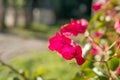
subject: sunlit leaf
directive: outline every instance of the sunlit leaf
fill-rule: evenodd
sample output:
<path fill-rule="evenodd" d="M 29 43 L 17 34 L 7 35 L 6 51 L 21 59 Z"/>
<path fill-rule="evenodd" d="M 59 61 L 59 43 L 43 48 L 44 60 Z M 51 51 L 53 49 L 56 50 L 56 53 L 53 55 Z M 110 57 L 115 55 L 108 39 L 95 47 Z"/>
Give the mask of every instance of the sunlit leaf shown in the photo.
<path fill-rule="evenodd" d="M 48 73 L 48 69 L 47 69 L 43 67 L 38 67 L 36 70 L 34 75 L 37 77 L 38 76 L 42 76 L 44 74 Z"/>

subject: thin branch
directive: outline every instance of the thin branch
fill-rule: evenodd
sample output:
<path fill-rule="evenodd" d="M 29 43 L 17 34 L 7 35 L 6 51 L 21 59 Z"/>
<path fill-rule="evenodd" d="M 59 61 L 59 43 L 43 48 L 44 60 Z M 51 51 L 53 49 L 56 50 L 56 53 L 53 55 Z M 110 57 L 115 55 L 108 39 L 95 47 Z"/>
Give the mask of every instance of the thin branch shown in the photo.
<path fill-rule="evenodd" d="M 9 68 L 10 69 L 12 69 L 10 70 L 17 74 L 21 76 L 24 80 L 29 80 L 25 75 L 24 73 L 21 73 L 15 69 L 15 68 L 10 65 L 7 64 L 1 60 L 0 61 L 1 65 L 2 65 Z"/>
<path fill-rule="evenodd" d="M 96 43 L 92 37 L 93 36 L 88 35 L 87 38 L 91 41 L 95 43 L 95 45 L 97 45 L 102 51 L 103 49 L 100 44 Z"/>
<path fill-rule="evenodd" d="M 87 58 L 85 59 L 91 62 L 103 62 L 104 63 L 106 61 L 102 60 L 98 60 L 100 61 L 94 60 L 92 60 Z"/>
<path fill-rule="evenodd" d="M 109 47 L 107 50 L 107 51 L 113 47 L 117 42 L 118 41 L 114 41 Z"/>
<path fill-rule="evenodd" d="M 111 73 L 110 70 L 109 66 L 108 65 L 107 61 L 104 62 L 108 73 L 109 79 L 110 80 L 114 80 L 114 78 L 113 78 Z"/>

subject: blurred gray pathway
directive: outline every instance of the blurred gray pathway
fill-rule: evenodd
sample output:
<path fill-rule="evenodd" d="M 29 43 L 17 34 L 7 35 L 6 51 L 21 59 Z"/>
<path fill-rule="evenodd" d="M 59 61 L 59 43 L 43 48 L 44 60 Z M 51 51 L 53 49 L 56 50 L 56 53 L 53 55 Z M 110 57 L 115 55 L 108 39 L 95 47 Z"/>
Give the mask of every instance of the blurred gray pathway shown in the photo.
<path fill-rule="evenodd" d="M 13 58 L 16 56 L 17 56 L 22 54 L 23 55 L 27 53 L 28 51 L 37 50 L 35 51 L 40 51 L 41 53 L 46 51 L 47 50 L 47 46 L 48 42 L 43 40 L 29 39 L 24 39 L 13 35 L 5 34 L 0 33 L 0 55 L 1 59 L 6 60 Z"/>

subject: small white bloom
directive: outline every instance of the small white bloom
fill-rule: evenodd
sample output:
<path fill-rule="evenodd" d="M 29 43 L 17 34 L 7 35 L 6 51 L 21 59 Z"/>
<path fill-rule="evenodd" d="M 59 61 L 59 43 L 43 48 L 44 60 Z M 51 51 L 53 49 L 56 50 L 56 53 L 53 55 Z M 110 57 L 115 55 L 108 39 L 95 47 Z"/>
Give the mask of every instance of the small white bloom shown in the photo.
<path fill-rule="evenodd" d="M 104 16 L 100 16 L 100 20 L 103 21 L 104 21 L 105 16 L 104 18 Z"/>
<path fill-rule="evenodd" d="M 111 21 L 111 17 L 110 16 L 106 16 L 105 19 L 107 22 Z"/>
<path fill-rule="evenodd" d="M 40 77 L 36 77 L 38 78 L 35 80 L 44 80 Z"/>
<path fill-rule="evenodd" d="M 87 51 L 91 48 L 91 46 L 88 42 L 87 44 L 85 44 L 84 48 L 82 48 L 83 57 L 85 54 L 86 56 Z"/>
<path fill-rule="evenodd" d="M 103 73 L 98 70 L 97 68 L 93 68 L 93 71 L 97 74 L 103 76 Z"/>

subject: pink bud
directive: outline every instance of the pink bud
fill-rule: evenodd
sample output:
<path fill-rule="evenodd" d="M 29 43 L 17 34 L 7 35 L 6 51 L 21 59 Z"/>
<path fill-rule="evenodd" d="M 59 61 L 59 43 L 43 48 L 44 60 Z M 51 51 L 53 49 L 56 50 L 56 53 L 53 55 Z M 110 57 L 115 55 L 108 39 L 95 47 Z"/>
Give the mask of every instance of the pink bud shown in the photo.
<path fill-rule="evenodd" d="M 120 19 L 117 18 L 116 22 L 115 23 L 114 28 L 116 31 L 116 32 L 120 34 Z"/>
<path fill-rule="evenodd" d="M 71 22 L 68 24 L 61 27 L 61 33 L 66 36 L 77 36 L 80 32 L 82 34 L 83 32 L 84 34 L 88 25 L 88 21 L 84 19 L 81 19 L 77 20 L 71 19 Z"/>
<path fill-rule="evenodd" d="M 102 3 L 101 2 L 97 2 L 92 5 L 92 9 L 95 11 L 97 11 L 101 9 Z"/>
<path fill-rule="evenodd" d="M 90 43 L 92 47 L 91 52 L 90 50 L 91 55 L 95 55 L 101 52 L 101 50 L 95 43 L 91 41 Z"/>
<path fill-rule="evenodd" d="M 116 71 L 116 74 L 120 74 L 120 66 L 119 66 Z"/>
<path fill-rule="evenodd" d="M 98 54 L 99 53 L 99 49 L 98 49 L 94 47 L 93 47 L 91 51 L 91 54 L 94 55 Z"/>
<path fill-rule="evenodd" d="M 95 38 L 99 38 L 103 36 L 104 32 L 102 31 L 99 31 L 95 32 L 94 36 Z"/>
<path fill-rule="evenodd" d="M 120 41 L 116 41 L 118 42 L 116 44 L 119 49 L 120 47 Z"/>

